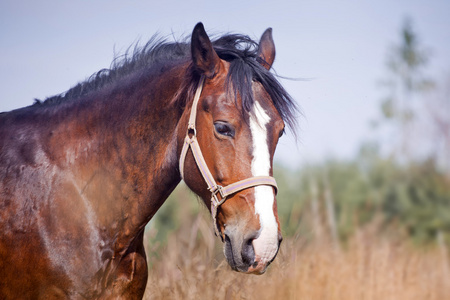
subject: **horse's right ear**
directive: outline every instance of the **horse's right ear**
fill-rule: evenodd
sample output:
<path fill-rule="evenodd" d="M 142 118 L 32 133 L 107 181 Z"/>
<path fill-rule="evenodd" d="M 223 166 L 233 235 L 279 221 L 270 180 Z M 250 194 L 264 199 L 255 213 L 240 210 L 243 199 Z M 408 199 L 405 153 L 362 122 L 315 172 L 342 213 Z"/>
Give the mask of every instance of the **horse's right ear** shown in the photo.
<path fill-rule="evenodd" d="M 208 78 L 214 77 L 218 70 L 220 63 L 220 59 L 215 51 L 209 38 L 205 31 L 203 24 L 200 21 L 195 27 L 192 34 L 191 41 L 191 51 L 192 55 L 193 63 L 196 69 L 203 74 Z"/>
<path fill-rule="evenodd" d="M 270 70 L 275 58 L 275 52 L 276 54 L 274 42 L 272 36 L 272 28 L 268 28 L 263 34 L 260 40 L 258 51 L 258 59 L 257 59 L 260 64 L 268 70 Z"/>

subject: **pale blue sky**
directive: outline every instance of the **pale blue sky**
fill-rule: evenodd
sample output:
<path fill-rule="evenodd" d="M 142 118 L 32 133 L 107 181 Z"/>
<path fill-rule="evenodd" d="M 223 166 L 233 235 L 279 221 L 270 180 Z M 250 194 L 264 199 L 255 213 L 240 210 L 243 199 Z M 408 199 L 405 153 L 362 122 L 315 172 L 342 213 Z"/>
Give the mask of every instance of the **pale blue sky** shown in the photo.
<path fill-rule="evenodd" d="M 277 53 L 274 67 L 278 74 L 289 77 L 312 78 L 307 81 L 281 81 L 302 107 L 304 116 L 300 121 L 299 141 L 296 145 L 292 138 L 286 137 L 281 140 L 276 159 L 293 166 L 329 156 L 348 157 L 354 155 L 361 141 L 370 138 L 369 120 L 377 115 L 378 101 L 383 95 L 376 83 L 385 73 L 384 64 L 388 47 L 398 40 L 399 33 L 404 17 L 411 16 L 422 43 L 434 50 L 429 73 L 438 77 L 450 71 L 450 1 L 346 1 L 159 1 L 155 4 L 151 1 L 31 1 L 1 0 L 0 5 L 0 112 L 32 104 L 34 98 L 42 99 L 65 91 L 95 72 L 110 65 L 115 51 L 121 53 L 136 40 L 145 41 L 157 31 L 162 36 L 188 36 L 197 22 L 202 21 L 209 33 L 241 32 L 257 39 L 267 27 L 272 27 Z"/>

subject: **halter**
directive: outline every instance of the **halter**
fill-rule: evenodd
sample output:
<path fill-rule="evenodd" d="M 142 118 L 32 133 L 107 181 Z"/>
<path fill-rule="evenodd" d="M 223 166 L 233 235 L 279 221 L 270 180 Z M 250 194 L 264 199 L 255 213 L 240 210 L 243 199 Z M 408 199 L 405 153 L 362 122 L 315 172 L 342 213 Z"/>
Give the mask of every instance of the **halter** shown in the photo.
<path fill-rule="evenodd" d="M 246 189 L 260 185 L 268 185 L 274 187 L 276 194 L 278 189 L 275 179 L 270 176 L 257 176 L 235 182 L 226 186 L 218 185 L 214 179 L 205 161 L 196 137 L 197 132 L 195 127 L 198 102 L 201 94 L 204 82 L 204 77 L 202 76 L 200 80 L 195 94 L 188 124 L 187 134 L 183 146 L 179 162 L 179 167 L 182 179 L 184 179 L 184 166 L 187 153 L 190 147 L 198 168 L 206 183 L 211 194 L 211 213 L 213 220 L 215 233 L 219 236 L 219 229 L 216 221 L 217 211 L 220 205 L 224 203 L 229 195 L 239 192 Z"/>

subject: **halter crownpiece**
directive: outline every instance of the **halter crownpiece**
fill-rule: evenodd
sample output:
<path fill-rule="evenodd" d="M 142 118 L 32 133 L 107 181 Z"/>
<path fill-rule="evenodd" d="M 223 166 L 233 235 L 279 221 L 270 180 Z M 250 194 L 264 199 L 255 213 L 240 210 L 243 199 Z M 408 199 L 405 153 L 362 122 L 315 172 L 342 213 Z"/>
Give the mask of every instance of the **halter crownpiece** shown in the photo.
<path fill-rule="evenodd" d="M 204 76 L 202 76 L 199 82 L 194 98 L 190 114 L 188 125 L 187 132 L 181 153 L 179 163 L 179 167 L 182 179 L 184 179 L 184 166 L 187 153 L 190 147 L 198 168 L 208 187 L 208 189 L 211 193 L 211 213 L 213 220 L 215 233 L 219 236 L 219 230 L 216 219 L 218 207 L 225 202 L 228 196 L 246 189 L 261 185 L 266 185 L 274 187 L 276 194 L 278 189 L 275 179 L 270 176 L 257 176 L 238 181 L 234 183 L 225 186 L 218 185 L 214 179 L 205 161 L 201 151 L 200 146 L 196 137 L 197 132 L 195 126 L 198 102 L 201 94 L 204 83 Z"/>

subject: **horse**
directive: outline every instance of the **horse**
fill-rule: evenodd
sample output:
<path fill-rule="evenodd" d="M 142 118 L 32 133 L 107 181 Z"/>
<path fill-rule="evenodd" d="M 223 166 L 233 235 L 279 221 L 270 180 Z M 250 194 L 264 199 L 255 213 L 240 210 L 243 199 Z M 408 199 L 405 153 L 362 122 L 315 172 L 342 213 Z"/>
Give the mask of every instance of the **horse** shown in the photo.
<path fill-rule="evenodd" d="M 295 128 L 296 104 L 271 72 L 275 51 L 271 27 L 264 32 L 259 43 L 242 34 L 226 34 L 210 40 L 202 23 L 197 23 L 189 40 L 170 42 L 152 39 L 145 45 L 114 61 L 109 69 L 102 70 L 65 92 L 16 110 L 0 113 L 0 299 L 60 299 L 142 299 L 146 287 L 148 272 L 143 240 L 145 226 L 182 179 L 190 189 L 200 197 L 211 212 L 215 231 L 223 242 L 226 259 L 233 270 L 246 273 L 263 274 L 278 252 L 282 238 L 280 224 L 277 213 L 276 182 L 273 176 L 273 157 L 277 143 L 287 126 Z"/>

